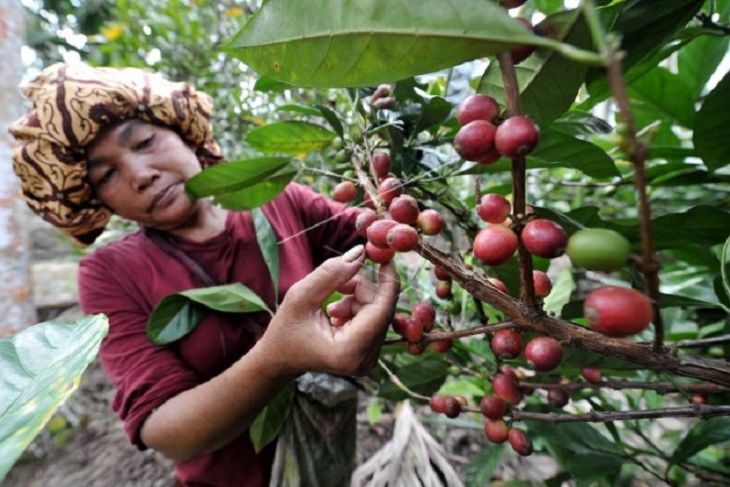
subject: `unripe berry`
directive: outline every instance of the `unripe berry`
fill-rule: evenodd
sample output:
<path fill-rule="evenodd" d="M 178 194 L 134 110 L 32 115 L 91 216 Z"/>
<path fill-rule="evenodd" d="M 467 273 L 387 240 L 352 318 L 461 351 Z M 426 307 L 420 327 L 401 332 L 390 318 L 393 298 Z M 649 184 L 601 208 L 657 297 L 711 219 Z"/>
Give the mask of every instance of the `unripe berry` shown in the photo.
<path fill-rule="evenodd" d="M 475 120 L 463 126 L 457 133 L 454 139 L 454 146 L 458 154 L 464 159 L 468 161 L 476 161 L 484 157 L 494 148 L 495 134 L 497 130 L 492 123 L 485 120 Z"/>
<path fill-rule="evenodd" d="M 504 420 L 500 419 L 494 420 L 487 420 L 485 423 L 485 435 L 491 442 L 496 443 L 502 443 L 508 439 L 509 432 L 509 428 Z"/>
<path fill-rule="evenodd" d="M 419 213 L 418 205 L 416 199 L 408 195 L 402 195 L 393 199 L 388 210 L 393 220 L 394 220 L 400 223 L 411 225 L 416 223 Z"/>
<path fill-rule="evenodd" d="M 446 340 L 439 340 L 433 341 L 429 343 L 429 347 L 435 352 L 440 353 L 444 353 L 452 348 L 453 344 L 453 339 L 448 339 Z"/>
<path fill-rule="evenodd" d="M 510 428 L 508 435 L 508 440 L 513 450 L 521 456 L 529 456 L 533 451 L 533 446 L 531 440 L 523 430 L 516 428 Z"/>
<path fill-rule="evenodd" d="M 550 389 L 547 396 L 550 403 L 555 406 L 561 408 L 568 404 L 569 400 L 569 394 L 565 390 L 561 389 Z"/>
<path fill-rule="evenodd" d="M 380 151 L 373 153 L 372 158 L 372 162 L 374 170 L 378 178 L 382 179 L 387 177 L 390 170 L 390 158 L 389 154 L 385 152 Z"/>
<path fill-rule="evenodd" d="M 402 183 L 397 179 L 393 177 L 388 177 L 381 182 L 378 188 L 378 193 L 380 198 L 386 206 L 390 205 L 390 204 L 394 198 L 401 195 L 403 191 Z"/>
<path fill-rule="evenodd" d="M 424 331 L 428 332 L 432 329 L 436 314 L 436 312 L 434 308 L 431 304 L 426 302 L 422 302 L 417 304 L 413 307 L 412 314 L 413 319 L 421 324 L 424 330 Z"/>
<path fill-rule="evenodd" d="M 517 248 L 518 240 L 516 235 L 512 230 L 505 226 L 492 224 L 481 230 L 475 239 L 473 245 L 473 253 L 476 258 L 487 265 L 498 265 L 503 263 L 509 259 L 513 255 Z"/>
<path fill-rule="evenodd" d="M 480 409 L 483 415 L 492 420 L 499 419 L 503 417 L 505 413 L 505 404 L 503 400 L 497 397 L 493 396 L 485 396 L 482 400 L 480 404 Z"/>
<path fill-rule="evenodd" d="M 443 228 L 444 224 L 444 220 L 440 213 L 432 209 L 426 209 L 419 214 L 416 223 L 421 232 L 425 235 L 432 236 L 439 234 Z"/>
<path fill-rule="evenodd" d="M 447 281 L 451 280 L 451 277 L 443 268 L 436 266 L 434 268 L 434 274 L 435 276 L 438 280 Z"/>
<path fill-rule="evenodd" d="M 511 205 L 507 199 L 503 196 L 495 193 L 491 193 L 482 196 L 479 204 L 477 208 L 477 215 L 484 221 L 490 223 L 503 223 L 509 215 L 511 210 Z"/>
<path fill-rule="evenodd" d="M 399 223 L 388 219 L 375 220 L 368 228 L 366 232 L 368 241 L 373 245 L 382 249 L 390 249 L 387 239 L 387 236 L 389 231 Z"/>
<path fill-rule="evenodd" d="M 630 253 L 630 245 L 627 239 L 617 232 L 603 228 L 587 228 L 575 232 L 568 241 L 566 250 L 573 264 L 593 271 L 615 271 L 620 269 L 625 265 Z"/>
<path fill-rule="evenodd" d="M 515 358 L 520 355 L 522 343 L 520 334 L 513 330 L 498 330 L 493 336 L 491 340 L 491 345 L 492 349 L 497 356 L 501 358 L 506 358 L 510 359 Z"/>
<path fill-rule="evenodd" d="M 367 234 L 367 229 L 372 223 L 378 219 L 377 215 L 373 211 L 366 209 L 360 211 L 360 213 L 356 219 L 355 225 L 357 234 L 366 238 Z"/>
<path fill-rule="evenodd" d="M 581 374 L 584 379 L 588 382 L 592 384 L 596 384 L 600 383 L 601 379 L 601 372 L 599 368 L 593 367 L 586 367 L 581 370 Z"/>
<path fill-rule="evenodd" d="M 527 155 L 532 152 L 539 141 L 540 133 L 538 126 L 529 118 L 525 116 L 514 116 L 504 121 L 497 129 L 494 138 L 494 144 L 498 152 L 503 156 L 513 158 Z"/>
<path fill-rule="evenodd" d="M 476 94 L 465 98 L 459 106 L 457 112 L 457 119 L 462 126 L 467 124 L 472 121 L 477 120 L 485 120 L 491 122 L 499 115 L 499 106 L 496 101 L 492 97 L 482 94 Z"/>
<path fill-rule="evenodd" d="M 522 395 L 517 382 L 514 377 L 503 374 L 496 374 L 492 381 L 492 385 L 494 394 L 506 403 L 514 405 L 519 403 L 522 399 Z"/>
<path fill-rule="evenodd" d="M 526 248 L 531 254 L 550 259 L 557 257 L 563 254 L 567 241 L 567 235 L 563 228 L 558 224 L 550 220 L 544 219 L 536 219 L 528 222 L 522 231 L 521 238 Z"/>
<path fill-rule="evenodd" d="M 525 348 L 525 356 L 528 362 L 538 371 L 548 371 L 553 369 L 559 365 L 563 356 L 562 347 L 558 341 L 550 337 L 537 337 L 528 342 Z"/>
<path fill-rule="evenodd" d="M 365 248 L 367 257 L 374 262 L 381 264 L 385 264 L 389 263 L 392 259 L 395 253 L 395 251 L 391 249 L 384 249 L 377 247 L 370 242 L 367 242 Z"/>
<path fill-rule="evenodd" d="M 451 281 L 438 281 L 436 288 L 436 294 L 439 298 L 444 299 L 450 299 L 452 295 L 451 286 Z"/>
<path fill-rule="evenodd" d="M 608 286 L 594 290 L 587 297 L 583 304 L 584 314 L 593 330 L 599 333 L 614 337 L 622 337 L 642 332 L 649 324 L 653 315 L 653 311 L 651 303 L 645 295 L 635 289 Z"/>
<path fill-rule="evenodd" d="M 508 291 L 506 286 L 504 282 L 501 280 L 497 278 L 491 278 L 491 277 L 487 279 L 490 283 L 500 291 L 506 294 Z"/>
<path fill-rule="evenodd" d="M 333 196 L 334 200 L 342 203 L 346 203 L 352 201 L 357 195 L 357 189 L 354 184 L 350 181 L 342 181 L 334 187 Z"/>
<path fill-rule="evenodd" d="M 387 240 L 389 247 L 398 252 L 407 252 L 415 249 L 418 244 L 418 233 L 414 228 L 404 224 L 397 224 L 390 229 L 387 234 Z"/>
<path fill-rule="evenodd" d="M 341 150 L 344 146 L 344 142 L 342 138 L 338 136 L 339 137 L 335 137 L 332 141 L 332 145 L 333 149 L 337 150 Z"/>
<path fill-rule="evenodd" d="M 533 281 L 535 296 L 539 298 L 543 298 L 550 294 L 552 288 L 550 279 L 545 272 L 535 270 L 533 273 Z"/>
<path fill-rule="evenodd" d="M 529 45 L 522 45 L 515 48 L 511 51 L 511 56 L 513 64 L 519 64 L 533 53 L 535 49 L 535 46 Z M 519 21 L 532 33 L 534 30 L 532 24 L 525 18 L 520 17 L 515 20 Z"/>

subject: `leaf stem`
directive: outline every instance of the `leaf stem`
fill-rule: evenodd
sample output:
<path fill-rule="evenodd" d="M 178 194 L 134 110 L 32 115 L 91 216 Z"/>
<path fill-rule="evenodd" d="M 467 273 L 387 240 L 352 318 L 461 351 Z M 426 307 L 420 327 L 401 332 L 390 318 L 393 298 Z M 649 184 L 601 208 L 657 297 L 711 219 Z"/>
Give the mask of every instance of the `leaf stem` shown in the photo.
<path fill-rule="evenodd" d="M 378 361 L 379 366 L 385 370 L 389 377 L 389 380 L 400 390 L 404 392 L 413 398 L 429 402 L 430 398 L 415 392 L 410 389 L 394 374 L 381 358 Z"/>
<path fill-rule="evenodd" d="M 597 412 L 593 411 L 581 414 L 561 414 L 529 412 L 513 409 L 510 414 L 513 421 L 533 420 L 544 421 L 552 423 L 573 422 L 606 422 L 669 417 L 699 417 L 705 419 L 717 416 L 725 416 L 730 415 L 730 406 L 692 405 L 694 406 L 672 407 L 644 410 L 616 412 Z"/>

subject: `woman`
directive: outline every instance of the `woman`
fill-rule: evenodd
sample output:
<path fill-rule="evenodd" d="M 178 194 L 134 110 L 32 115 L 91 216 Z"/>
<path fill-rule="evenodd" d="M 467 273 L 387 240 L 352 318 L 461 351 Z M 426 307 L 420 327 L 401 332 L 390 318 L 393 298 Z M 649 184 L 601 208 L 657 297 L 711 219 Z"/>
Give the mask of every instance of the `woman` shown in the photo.
<path fill-rule="evenodd" d="M 183 83 L 173 83 L 136 69 L 95 68 L 57 64 L 46 69 L 23 90 L 34 108 L 10 129 L 20 143 L 12 158 L 27 201 L 32 209 L 83 245 L 90 244 L 101 233 L 112 213 L 139 223 L 143 229 L 86 256 L 79 266 L 79 296 L 84 313 L 106 313 L 111 327 L 100 351 L 101 362 L 117 390 L 112 407 L 119 414 L 130 440 L 140 448 L 155 448 L 176 461 L 177 480 L 186 485 L 266 485 L 270 474 L 272 455 L 271 447 L 256 455 L 246 432 L 255 416 L 279 390 L 307 370 L 359 376 L 373 368 L 397 299 L 399 284 L 393 265 L 381 267 L 378 284 L 356 275 L 364 262 L 363 247 L 357 244 L 353 223 L 357 213 L 295 184 L 262 209 L 280 242 L 280 295 L 285 297 L 271 320 L 264 313 L 232 316 L 211 313 L 191 334 L 167 347 L 154 346 L 146 335 L 146 321 L 154 307 L 166 295 L 205 285 L 243 282 L 274 308 L 272 281 L 257 244 L 250 213 L 224 211 L 206 199 L 192 200 L 183 189 L 185 181 L 221 158 L 209 121 L 212 100 Z M 345 292 L 352 319 L 340 328 L 333 328 L 321 310 L 323 302 L 335 291 Z"/>

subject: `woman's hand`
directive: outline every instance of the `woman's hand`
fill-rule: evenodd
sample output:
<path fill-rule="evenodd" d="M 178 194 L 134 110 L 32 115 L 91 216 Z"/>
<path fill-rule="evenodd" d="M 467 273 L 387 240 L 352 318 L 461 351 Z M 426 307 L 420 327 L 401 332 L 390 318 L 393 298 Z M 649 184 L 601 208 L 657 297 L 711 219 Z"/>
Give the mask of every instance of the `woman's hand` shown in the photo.
<path fill-rule="evenodd" d="M 376 363 L 385 334 L 392 318 L 400 289 L 399 278 L 392 263 L 381 267 L 377 284 L 357 274 L 364 262 L 364 249 L 362 245 L 358 245 L 343 255 L 326 261 L 306 277 L 291 287 L 277 312 L 257 346 L 263 348 L 275 375 L 294 377 L 308 371 L 318 371 L 346 375 L 366 375 Z M 328 306 L 328 312 L 333 321 L 321 310 L 324 302 L 335 290 L 347 295 L 343 299 Z"/>

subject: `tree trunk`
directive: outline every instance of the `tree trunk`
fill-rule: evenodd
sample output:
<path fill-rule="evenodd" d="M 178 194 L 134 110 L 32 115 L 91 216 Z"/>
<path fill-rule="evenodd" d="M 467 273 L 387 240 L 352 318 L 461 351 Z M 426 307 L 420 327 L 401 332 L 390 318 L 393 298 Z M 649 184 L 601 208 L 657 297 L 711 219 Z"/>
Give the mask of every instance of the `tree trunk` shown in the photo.
<path fill-rule="evenodd" d="M 11 153 L 13 138 L 8 132 L 9 124 L 23 114 L 22 99 L 18 88 L 23 71 L 20 53 L 25 38 L 23 8 L 19 0 L 0 0 L 0 74 L 0 146 L 0 277 L 0 337 L 12 334 L 36 322 L 30 282 L 30 244 L 28 227 L 29 211 L 20 195 L 19 182 L 12 170 Z"/>

